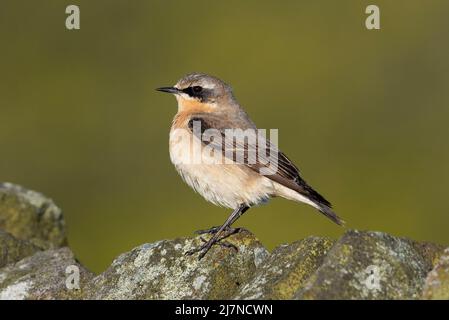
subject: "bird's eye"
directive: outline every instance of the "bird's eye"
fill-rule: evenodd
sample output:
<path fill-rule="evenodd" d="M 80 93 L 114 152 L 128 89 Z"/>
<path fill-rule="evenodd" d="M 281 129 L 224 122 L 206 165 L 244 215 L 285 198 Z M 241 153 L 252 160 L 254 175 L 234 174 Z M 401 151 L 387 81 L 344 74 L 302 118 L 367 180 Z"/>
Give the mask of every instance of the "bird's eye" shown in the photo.
<path fill-rule="evenodd" d="M 194 86 L 193 85 L 192 90 L 194 93 L 199 93 L 201 92 L 203 88 L 200 86 Z"/>

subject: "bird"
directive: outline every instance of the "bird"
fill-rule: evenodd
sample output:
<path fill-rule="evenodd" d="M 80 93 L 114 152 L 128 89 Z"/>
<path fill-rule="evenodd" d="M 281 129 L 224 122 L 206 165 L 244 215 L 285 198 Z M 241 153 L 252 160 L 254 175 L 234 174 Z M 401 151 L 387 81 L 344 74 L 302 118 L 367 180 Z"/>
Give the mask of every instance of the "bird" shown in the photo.
<path fill-rule="evenodd" d="M 270 198 L 279 197 L 310 205 L 338 225 L 344 225 L 344 221 L 333 211 L 331 203 L 315 190 L 303 179 L 297 166 L 269 140 L 258 133 L 257 127 L 237 100 L 230 85 L 214 76 L 195 72 L 182 77 L 174 86 L 160 87 L 155 90 L 174 95 L 177 101 L 178 109 L 173 119 L 169 137 L 169 152 L 171 161 L 182 178 L 186 183 L 208 201 L 216 205 L 234 210 L 222 225 L 199 231 L 197 233 L 210 235 L 209 241 L 202 238 L 203 244 L 185 253 L 188 255 L 199 254 L 198 259 L 202 259 L 214 244 L 218 244 L 227 247 L 235 247 L 223 239 L 245 229 L 233 228 L 232 224 L 250 208 L 267 202 Z M 237 139 L 227 139 L 226 134 L 231 131 L 250 132 L 256 139 L 256 145 L 265 147 L 265 152 L 259 152 L 256 157 L 249 157 L 250 145 Z M 271 169 L 267 157 L 267 153 L 274 154 L 277 163 Z M 236 155 L 239 151 L 244 161 L 238 161 Z M 205 140 L 203 135 L 209 131 L 213 133 Z M 201 152 L 205 147 L 209 152 Z M 222 161 L 214 161 L 221 157 Z"/>

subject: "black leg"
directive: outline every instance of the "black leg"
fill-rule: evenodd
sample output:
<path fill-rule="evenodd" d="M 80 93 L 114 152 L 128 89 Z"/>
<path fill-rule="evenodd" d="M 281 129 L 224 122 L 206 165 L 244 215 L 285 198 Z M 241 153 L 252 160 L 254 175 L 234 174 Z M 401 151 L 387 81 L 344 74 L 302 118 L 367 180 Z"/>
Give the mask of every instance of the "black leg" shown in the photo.
<path fill-rule="evenodd" d="M 203 233 L 212 233 L 213 235 L 207 242 L 198 248 L 193 249 L 186 252 L 186 255 L 191 255 L 197 252 L 200 252 L 199 257 L 200 261 L 210 249 L 211 247 L 222 239 L 221 235 L 226 229 L 230 229 L 230 226 L 244 213 L 250 208 L 246 205 L 242 205 L 235 209 L 225 222 L 220 228 L 215 227 L 209 230 L 201 230 L 204 231 L 212 231 Z M 231 234 L 235 233 L 235 231 L 226 235 L 226 237 Z M 233 229 L 236 230 L 238 229 Z"/>
<path fill-rule="evenodd" d="M 239 208 L 239 213 L 233 216 L 233 217 L 230 222 L 228 226 L 230 227 L 233 223 L 245 213 L 250 207 L 249 207 L 245 205 L 241 205 Z M 232 214 L 231 215 L 232 217 Z"/>

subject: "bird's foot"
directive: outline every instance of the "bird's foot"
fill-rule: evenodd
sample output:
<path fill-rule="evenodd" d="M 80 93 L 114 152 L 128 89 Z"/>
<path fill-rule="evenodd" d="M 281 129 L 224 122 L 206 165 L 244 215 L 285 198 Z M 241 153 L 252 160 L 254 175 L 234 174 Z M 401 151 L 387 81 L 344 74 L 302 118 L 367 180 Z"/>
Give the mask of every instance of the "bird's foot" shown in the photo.
<path fill-rule="evenodd" d="M 198 260 L 201 260 L 207 253 L 212 247 L 214 245 L 219 245 L 225 248 L 230 249 L 234 249 L 237 253 L 238 249 L 235 245 L 223 240 L 225 237 L 221 237 L 217 239 L 216 237 L 213 237 L 207 241 L 203 237 L 199 237 L 203 243 L 203 245 L 185 252 L 185 255 L 192 255 L 198 252 L 200 252 L 199 257 L 198 255 Z M 230 235 L 226 235 L 226 238 L 228 236 Z"/>
<path fill-rule="evenodd" d="M 231 235 L 239 233 L 245 231 L 247 231 L 247 229 L 243 228 L 236 228 L 228 227 L 223 230 L 223 234 L 225 234 L 220 238 L 223 239 L 228 237 Z M 199 230 L 198 230 L 193 233 L 200 235 L 206 234 L 210 234 L 213 235 L 217 233 L 221 227 L 222 226 L 216 226 L 209 229 Z"/>
<path fill-rule="evenodd" d="M 191 255 L 195 253 L 200 252 L 199 256 L 199 260 L 201 260 L 211 248 L 214 245 L 219 245 L 225 248 L 229 248 L 234 249 L 238 252 L 238 248 L 235 245 L 223 240 L 234 234 L 236 234 L 247 230 L 243 228 L 237 228 L 227 227 L 221 231 L 221 233 L 217 238 L 217 234 L 220 230 L 222 226 L 217 226 L 209 229 L 195 231 L 195 233 L 200 235 L 207 234 L 213 235 L 208 241 L 201 237 L 200 238 L 204 244 L 194 249 L 190 250 L 185 253 L 187 255 Z"/>
<path fill-rule="evenodd" d="M 193 233 L 200 235 L 205 234 L 213 234 L 217 233 L 220 228 L 220 226 L 216 226 L 212 227 L 208 229 L 198 230 Z"/>

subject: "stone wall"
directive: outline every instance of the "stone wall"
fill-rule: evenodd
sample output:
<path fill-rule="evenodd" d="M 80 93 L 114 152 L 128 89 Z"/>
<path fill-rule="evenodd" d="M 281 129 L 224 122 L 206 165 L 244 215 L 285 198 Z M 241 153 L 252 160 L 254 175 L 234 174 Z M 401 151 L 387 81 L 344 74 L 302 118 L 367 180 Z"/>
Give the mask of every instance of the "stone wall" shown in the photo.
<path fill-rule="evenodd" d="M 381 232 L 374 232 L 349 230 L 338 240 L 313 236 L 280 246 L 269 252 L 254 235 L 246 231 L 232 236 L 228 239 L 238 250 L 216 246 L 199 262 L 195 256 L 185 256 L 184 252 L 203 243 L 199 237 L 191 237 L 160 241 L 142 245 L 118 256 L 102 274 L 95 275 L 80 264 L 67 244 L 64 219 L 61 211 L 53 201 L 36 192 L 8 183 L 0 184 L 0 299 L 449 299 L 449 250 L 439 245 L 395 237 Z M 79 277 L 72 277 L 79 272 Z"/>

